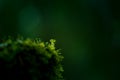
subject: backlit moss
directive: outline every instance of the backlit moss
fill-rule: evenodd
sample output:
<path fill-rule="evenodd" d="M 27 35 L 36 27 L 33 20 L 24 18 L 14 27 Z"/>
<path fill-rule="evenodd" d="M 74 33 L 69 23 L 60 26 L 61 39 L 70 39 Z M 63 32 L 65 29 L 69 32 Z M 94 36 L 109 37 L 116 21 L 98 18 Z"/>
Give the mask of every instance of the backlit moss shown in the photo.
<path fill-rule="evenodd" d="M 61 63 L 63 59 L 63 57 L 60 53 L 58 48 L 57 50 L 55 47 L 55 42 L 57 42 L 53 39 L 50 40 L 50 42 L 44 42 L 40 40 L 35 40 L 27 39 L 23 40 L 19 39 L 15 40 L 8 39 L 3 42 L 0 43 L 0 80 L 10 80 L 8 79 L 15 80 L 63 80 L 62 72 L 64 71 Z"/>

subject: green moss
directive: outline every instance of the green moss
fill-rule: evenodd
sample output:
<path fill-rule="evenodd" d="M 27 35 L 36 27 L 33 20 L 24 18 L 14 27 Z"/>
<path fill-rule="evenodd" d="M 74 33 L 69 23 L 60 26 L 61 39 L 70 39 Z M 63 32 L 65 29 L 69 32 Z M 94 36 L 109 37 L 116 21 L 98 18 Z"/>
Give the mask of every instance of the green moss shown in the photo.
<path fill-rule="evenodd" d="M 4 40 L 4 41 L 0 43 L 0 80 L 10 80 L 8 79 L 15 80 L 63 80 L 62 72 L 64 71 L 61 63 L 63 59 L 63 57 L 60 53 L 58 49 L 55 48 L 55 40 L 53 39 L 50 40 L 50 42 L 44 42 L 40 40 L 36 40 L 26 39 L 25 40 L 21 39 L 14 40 L 8 39 L 9 40 Z"/>

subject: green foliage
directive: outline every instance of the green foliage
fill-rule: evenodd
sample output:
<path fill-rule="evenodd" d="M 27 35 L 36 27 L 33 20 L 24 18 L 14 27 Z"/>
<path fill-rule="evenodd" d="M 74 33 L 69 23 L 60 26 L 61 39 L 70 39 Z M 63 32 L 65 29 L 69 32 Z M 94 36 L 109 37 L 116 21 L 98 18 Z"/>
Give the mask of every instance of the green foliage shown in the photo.
<path fill-rule="evenodd" d="M 8 79 L 15 80 L 63 80 L 62 71 L 63 73 L 62 61 L 63 57 L 59 51 L 55 47 L 55 40 L 53 39 L 50 40 L 50 42 L 44 42 L 38 39 L 37 40 L 25 39 L 19 39 L 15 40 L 9 39 L 2 42 L 1 41 L 0 48 L 0 80 L 10 80 Z"/>

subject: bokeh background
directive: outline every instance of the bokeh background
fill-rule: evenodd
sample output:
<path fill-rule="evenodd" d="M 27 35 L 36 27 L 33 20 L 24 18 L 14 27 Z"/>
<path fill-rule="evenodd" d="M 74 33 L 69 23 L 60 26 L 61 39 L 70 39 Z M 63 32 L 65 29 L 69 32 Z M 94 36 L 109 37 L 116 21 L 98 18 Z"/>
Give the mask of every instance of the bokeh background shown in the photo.
<path fill-rule="evenodd" d="M 16 36 L 20 35 L 26 38 L 40 38 L 43 40 L 47 41 L 52 38 L 56 39 L 57 41 L 56 45 L 57 47 L 62 49 L 61 51 L 65 57 L 63 62 L 64 70 L 64 76 L 65 80 L 120 80 L 120 26 L 120 1 L 118 0 L 0 0 L 0 37 L 1 39 L 7 36 L 18 37 Z"/>

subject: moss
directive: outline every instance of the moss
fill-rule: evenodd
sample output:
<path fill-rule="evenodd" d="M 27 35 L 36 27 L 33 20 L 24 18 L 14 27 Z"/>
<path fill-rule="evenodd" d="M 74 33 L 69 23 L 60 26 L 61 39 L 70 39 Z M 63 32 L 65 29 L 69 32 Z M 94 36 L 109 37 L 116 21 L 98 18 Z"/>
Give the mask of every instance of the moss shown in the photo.
<path fill-rule="evenodd" d="M 55 40 L 53 39 L 50 40 L 50 42 L 44 42 L 40 40 L 22 39 L 13 40 L 11 39 L 7 39 L 9 40 L 4 40 L 4 41 L 0 43 L 0 80 L 10 80 L 8 79 L 15 80 L 63 80 L 62 72 L 64 71 L 62 65 L 63 56 L 60 54 L 59 49 L 56 49 L 55 46 Z"/>

